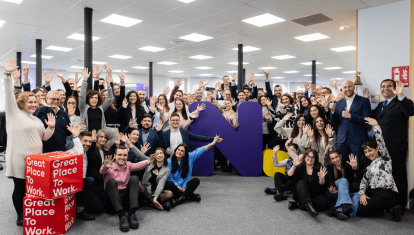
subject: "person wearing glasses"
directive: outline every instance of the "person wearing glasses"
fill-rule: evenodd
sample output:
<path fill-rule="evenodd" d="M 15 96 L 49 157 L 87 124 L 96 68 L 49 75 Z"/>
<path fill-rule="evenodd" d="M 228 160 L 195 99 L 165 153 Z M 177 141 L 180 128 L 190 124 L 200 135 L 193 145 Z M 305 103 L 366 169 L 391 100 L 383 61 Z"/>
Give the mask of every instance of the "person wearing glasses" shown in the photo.
<path fill-rule="evenodd" d="M 46 123 L 49 114 L 54 114 L 56 122 L 55 130 L 51 138 L 46 141 L 43 141 L 43 153 L 58 151 L 65 151 L 66 139 L 67 136 L 71 136 L 72 134 L 67 128 L 68 125 L 69 127 L 71 122 L 68 114 L 64 110 L 59 107 L 60 106 L 61 98 L 59 92 L 55 90 L 51 90 L 46 96 L 46 102 L 43 107 L 37 109 L 34 115 L 40 119 L 46 127 Z"/>

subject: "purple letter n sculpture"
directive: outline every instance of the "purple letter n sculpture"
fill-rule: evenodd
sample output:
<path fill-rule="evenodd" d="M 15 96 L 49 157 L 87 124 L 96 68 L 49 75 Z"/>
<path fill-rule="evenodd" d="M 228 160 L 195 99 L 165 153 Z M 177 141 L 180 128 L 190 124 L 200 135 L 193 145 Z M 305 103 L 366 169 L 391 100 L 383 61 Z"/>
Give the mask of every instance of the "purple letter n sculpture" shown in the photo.
<path fill-rule="evenodd" d="M 208 102 L 195 102 L 190 107 L 190 112 L 194 111 L 198 104 L 204 103 L 207 109 L 200 113 L 199 117 L 194 120 L 190 127 L 191 133 L 211 137 L 218 135 L 224 140 L 220 143 L 217 143 L 216 146 L 232 164 L 242 176 L 257 176 L 262 172 L 263 166 L 262 139 L 262 109 L 259 103 L 255 102 L 244 102 L 239 105 L 238 110 L 238 118 L 239 126 L 237 132 L 217 109 L 215 106 Z M 193 167 L 193 176 L 208 176 L 212 174 L 214 169 L 214 151 L 211 149 L 201 156 L 195 163 Z M 191 141 L 191 144 L 196 147 L 204 146 L 206 143 Z"/>

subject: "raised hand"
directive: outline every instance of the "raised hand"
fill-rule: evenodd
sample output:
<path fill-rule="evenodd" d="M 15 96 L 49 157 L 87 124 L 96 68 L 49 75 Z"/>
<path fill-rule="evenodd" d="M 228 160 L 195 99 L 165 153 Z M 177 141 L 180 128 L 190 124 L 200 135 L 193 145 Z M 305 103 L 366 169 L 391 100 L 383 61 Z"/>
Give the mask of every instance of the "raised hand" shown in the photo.
<path fill-rule="evenodd" d="M 253 73 L 252 72 L 249 78 L 249 83 L 250 81 L 253 85 L 255 81 L 255 74 Z"/>
<path fill-rule="evenodd" d="M 79 82 L 81 79 L 82 78 L 78 76 L 78 72 L 75 72 L 75 79 L 74 77 L 75 81 L 75 85 L 77 86 Z M 87 79 L 86 80 L 87 82 Z"/>
<path fill-rule="evenodd" d="M 276 153 L 280 150 L 280 146 L 278 145 L 276 145 L 273 149 L 273 151 L 274 155 L 272 156 L 276 157 Z"/>
<path fill-rule="evenodd" d="M 307 81 L 303 84 L 306 92 L 307 91 L 309 90 L 311 86 L 310 87 L 310 83 L 311 82 Z"/>
<path fill-rule="evenodd" d="M 199 89 L 202 89 L 204 84 L 203 81 L 199 81 Z"/>
<path fill-rule="evenodd" d="M 52 82 L 53 75 L 51 76 L 49 71 L 45 70 L 47 71 L 44 71 L 43 75 L 44 77 L 45 85 L 50 85 L 51 80 Z"/>
<path fill-rule="evenodd" d="M 232 106 L 235 106 L 236 104 L 235 98 L 232 98 Z"/>
<path fill-rule="evenodd" d="M 376 119 L 371 118 L 367 117 L 363 119 L 367 122 L 365 123 L 368 124 L 372 126 L 377 126 L 379 125 Z"/>
<path fill-rule="evenodd" d="M 92 130 L 92 141 L 95 142 L 97 141 L 97 132 L 94 128 L 94 130 Z"/>
<path fill-rule="evenodd" d="M 333 128 L 330 124 L 326 124 L 326 126 L 325 131 L 328 137 L 332 137 L 333 133 Z"/>
<path fill-rule="evenodd" d="M 296 157 L 295 159 L 294 157 L 293 163 L 296 167 L 297 166 L 301 164 L 302 160 L 300 157 Z"/>
<path fill-rule="evenodd" d="M 237 74 L 236 73 L 232 73 L 232 82 L 234 83 L 237 77 Z"/>
<path fill-rule="evenodd" d="M 64 84 L 66 81 L 66 80 L 63 75 L 60 71 L 60 70 L 55 69 L 54 71 L 56 75 L 57 76 L 61 79 Z"/>
<path fill-rule="evenodd" d="M 269 81 L 269 78 L 270 70 L 266 70 L 268 71 L 263 71 L 264 74 L 266 78 L 266 81 Z"/>
<path fill-rule="evenodd" d="M 311 86 L 311 90 L 312 94 L 315 94 L 316 92 L 316 84 L 312 84 Z"/>
<path fill-rule="evenodd" d="M 268 94 L 267 93 L 266 89 L 265 88 L 264 86 L 263 91 L 264 95 Z"/>
<path fill-rule="evenodd" d="M 393 93 L 399 97 L 403 97 L 404 95 L 404 83 L 402 81 L 398 81 L 396 82 L 396 86 L 395 90 L 393 87 Z"/>
<path fill-rule="evenodd" d="M 74 125 L 71 123 L 70 122 L 68 127 L 67 125 L 67 129 L 72 133 L 73 138 L 78 137 L 80 133 L 80 126 L 79 126 L 80 124 L 79 123 L 75 125 Z"/>
<path fill-rule="evenodd" d="M 14 59 L 10 59 L 6 61 L 5 67 L 5 71 L 6 73 L 10 73 L 17 69 L 18 67 L 19 66 L 15 66 L 15 65 L 17 61 L 17 60 L 13 58 Z"/>
<path fill-rule="evenodd" d="M 203 84 L 204 89 L 205 87 L 209 82 L 209 79 L 207 79 Z"/>
<path fill-rule="evenodd" d="M 135 128 L 137 126 L 136 123 L 137 118 L 131 118 L 129 123 L 129 127 L 131 128 Z"/>
<path fill-rule="evenodd" d="M 148 86 L 148 84 L 144 83 L 143 89 L 146 93 L 146 90 Z"/>
<path fill-rule="evenodd" d="M 143 147 L 143 145 L 141 145 L 141 152 L 144 154 L 151 148 L 149 143 L 146 142 Z"/>
<path fill-rule="evenodd" d="M 169 94 L 170 90 L 169 86 L 168 88 L 167 86 L 165 89 L 164 87 L 163 94 L 167 96 Z"/>
<path fill-rule="evenodd" d="M 200 112 L 206 109 L 206 107 L 204 103 L 200 105 L 199 103 L 197 106 L 197 111 Z"/>
<path fill-rule="evenodd" d="M 353 169 L 357 169 L 358 168 L 356 156 L 355 156 L 351 153 L 349 156 L 350 161 L 347 161 L 347 162 Z"/>
<path fill-rule="evenodd" d="M 271 100 L 268 98 L 266 98 L 266 104 L 269 108 L 272 107 L 272 100 Z"/>
<path fill-rule="evenodd" d="M 126 108 L 128 106 L 128 102 L 126 98 L 124 98 L 122 105 L 122 106 Z"/>
<path fill-rule="evenodd" d="M 347 118 L 351 118 L 351 115 L 347 108 L 345 106 L 345 110 L 343 111 L 342 112 L 342 117 Z"/>
<path fill-rule="evenodd" d="M 157 132 L 162 130 L 163 124 L 161 120 L 158 120 L 157 123 L 156 127 L 155 128 L 155 129 Z"/>
<path fill-rule="evenodd" d="M 314 135 L 314 131 L 313 130 L 310 126 L 308 127 L 306 132 L 310 140 L 313 140 Z"/>
<path fill-rule="evenodd" d="M 280 105 L 279 110 L 282 114 L 286 114 L 285 109 L 284 111 L 284 106 L 282 105 Z"/>
<path fill-rule="evenodd" d="M 360 195 L 360 204 L 364 205 L 365 206 L 368 204 L 367 199 L 370 199 L 370 197 L 368 197 L 364 194 L 362 195 Z"/>
<path fill-rule="evenodd" d="M 11 72 L 13 78 L 16 80 L 20 80 L 20 76 L 21 74 L 19 69 L 14 70 L 12 73 Z"/>
<path fill-rule="evenodd" d="M 166 153 L 169 155 L 172 155 L 173 153 L 173 149 L 172 151 L 171 147 L 169 147 L 166 149 Z"/>
<path fill-rule="evenodd" d="M 116 133 L 115 136 L 114 142 L 117 147 L 120 145 L 121 137 L 122 136 L 118 133 Z"/>
<path fill-rule="evenodd" d="M 283 118 L 283 120 L 287 121 L 288 120 L 290 119 L 293 114 L 294 113 L 287 113 Z"/>
<path fill-rule="evenodd" d="M 28 81 L 28 77 L 30 68 L 30 63 L 28 66 L 27 62 L 25 68 L 23 68 L 23 71 L 24 81 Z"/>
<path fill-rule="evenodd" d="M 125 134 L 125 135 L 121 133 L 119 133 L 121 138 L 121 141 L 125 142 L 123 143 L 128 143 L 129 141 L 128 134 Z"/>
<path fill-rule="evenodd" d="M 369 98 L 370 96 L 368 87 L 367 89 L 366 87 L 363 91 L 363 95 L 361 95 L 365 98 Z"/>
<path fill-rule="evenodd" d="M 69 117 L 74 116 L 75 116 L 76 109 L 72 106 L 74 105 L 70 105 L 70 107 L 68 104 L 68 115 Z"/>
<path fill-rule="evenodd" d="M 84 68 L 82 71 L 83 77 L 84 77 L 84 81 L 87 81 L 90 76 L 91 72 L 90 73 L 88 68 Z M 76 75 L 75 78 L 76 80 Z"/>
<path fill-rule="evenodd" d="M 332 102 L 329 104 L 329 110 L 330 108 L 331 112 L 335 112 L 335 107 L 336 103 Z"/>
<path fill-rule="evenodd" d="M 293 140 L 293 138 L 290 138 L 286 141 L 285 146 L 287 149 L 288 147 L 288 146 Z"/>
<path fill-rule="evenodd" d="M 337 85 L 338 79 L 334 79 L 334 80 L 330 82 L 331 86 L 335 89 L 333 90 L 337 90 Z"/>
<path fill-rule="evenodd" d="M 110 168 L 114 168 L 113 163 L 113 159 L 112 155 L 109 155 L 105 157 L 104 163 L 104 167 L 108 169 Z"/>
<path fill-rule="evenodd" d="M 120 74 L 118 74 L 118 75 L 120 79 L 121 83 L 124 83 L 125 79 L 125 75 L 122 69 Z"/>
<path fill-rule="evenodd" d="M 215 91 L 217 92 L 221 90 L 221 82 L 217 82 L 215 85 Z"/>
<path fill-rule="evenodd" d="M 265 118 L 267 121 L 270 117 L 271 119 L 271 113 L 269 111 L 265 114 Z"/>
<path fill-rule="evenodd" d="M 319 178 L 325 178 L 325 177 L 327 173 L 327 171 L 325 167 L 321 166 L 320 170 L 317 174 Z"/>
<path fill-rule="evenodd" d="M 330 186 L 328 189 L 331 194 L 336 194 L 338 192 L 334 186 Z"/>
<path fill-rule="evenodd" d="M 325 110 L 328 106 L 328 99 L 327 101 L 328 97 L 327 99 L 328 96 L 321 99 L 321 105 Z"/>
<path fill-rule="evenodd" d="M 107 71 L 108 75 L 112 77 L 112 67 L 107 64 L 104 64 L 104 69 Z"/>
<path fill-rule="evenodd" d="M 193 113 L 189 116 L 194 119 L 197 118 L 198 118 L 199 114 L 195 113 Z"/>
<path fill-rule="evenodd" d="M 102 68 L 101 70 L 99 65 L 94 65 L 93 70 L 93 78 L 96 80 L 98 80 L 103 69 Z"/>
<path fill-rule="evenodd" d="M 163 113 L 164 111 L 164 107 L 159 103 L 158 102 L 156 106 L 160 113 Z"/>
<path fill-rule="evenodd" d="M 150 97 L 150 104 L 148 108 L 150 108 L 148 109 L 154 112 L 155 110 L 155 105 L 156 99 L 155 101 L 154 97 Z"/>
<path fill-rule="evenodd" d="M 182 78 L 178 78 L 176 82 L 176 84 L 179 88 L 183 83 Z"/>
<path fill-rule="evenodd" d="M 110 86 L 111 88 L 110 83 L 113 82 L 112 75 L 111 77 L 109 73 L 107 73 L 106 76 L 105 80 L 107 84 L 107 87 L 110 88 Z"/>
<path fill-rule="evenodd" d="M 232 122 L 234 123 L 233 126 L 235 129 L 239 127 L 239 123 L 236 121 Z"/>
<path fill-rule="evenodd" d="M 56 122 L 55 117 L 55 115 L 51 113 L 48 113 L 47 116 L 47 120 L 45 120 L 46 125 L 48 125 L 50 129 L 54 129 L 55 127 Z"/>

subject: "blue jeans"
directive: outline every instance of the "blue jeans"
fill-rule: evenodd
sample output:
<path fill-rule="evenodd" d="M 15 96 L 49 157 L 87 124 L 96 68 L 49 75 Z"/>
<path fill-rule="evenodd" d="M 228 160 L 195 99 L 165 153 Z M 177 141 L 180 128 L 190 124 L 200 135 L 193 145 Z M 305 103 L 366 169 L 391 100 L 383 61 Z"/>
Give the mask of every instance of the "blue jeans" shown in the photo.
<path fill-rule="evenodd" d="M 342 178 L 335 181 L 335 184 L 338 191 L 338 196 L 335 207 L 337 211 L 343 212 L 342 209 L 342 204 L 349 204 L 352 206 L 353 212 L 351 213 L 351 217 L 355 217 L 357 212 L 360 201 L 360 197 L 359 193 L 349 193 L 349 184 L 347 179 L 343 178 Z"/>

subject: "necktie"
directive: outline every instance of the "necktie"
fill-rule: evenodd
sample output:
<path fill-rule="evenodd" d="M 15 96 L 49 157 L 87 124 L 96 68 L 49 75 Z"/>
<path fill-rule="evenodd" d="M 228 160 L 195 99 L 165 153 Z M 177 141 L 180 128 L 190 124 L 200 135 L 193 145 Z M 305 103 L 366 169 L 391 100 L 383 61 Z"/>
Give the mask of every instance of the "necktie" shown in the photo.
<path fill-rule="evenodd" d="M 383 103 L 383 105 L 381 111 L 382 113 L 387 105 L 388 101 L 388 100 L 385 100 Z"/>

